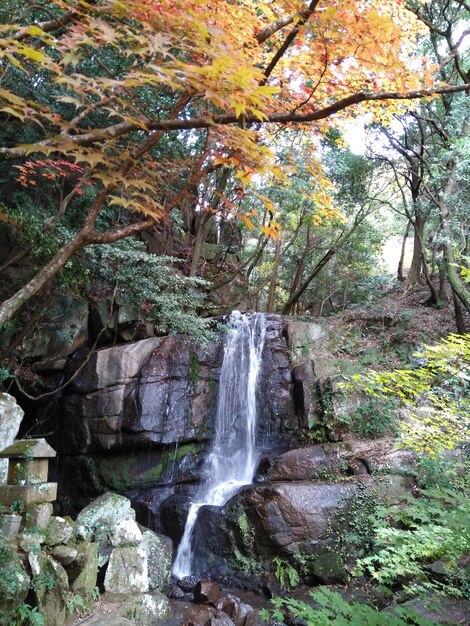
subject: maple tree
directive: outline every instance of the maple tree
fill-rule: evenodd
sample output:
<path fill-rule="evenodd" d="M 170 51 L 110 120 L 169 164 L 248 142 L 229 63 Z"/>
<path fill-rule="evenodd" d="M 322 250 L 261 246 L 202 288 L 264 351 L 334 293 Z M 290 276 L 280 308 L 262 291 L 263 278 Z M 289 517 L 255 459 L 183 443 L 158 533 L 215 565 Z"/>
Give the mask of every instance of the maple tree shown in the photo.
<path fill-rule="evenodd" d="M 284 183 L 294 170 L 283 170 L 276 161 L 275 143 L 282 141 L 277 130 L 294 125 L 307 133 L 327 131 L 333 115 L 338 125 L 351 116 L 372 110 L 379 120 L 406 106 L 408 101 L 432 94 L 469 90 L 469 83 L 449 86 L 434 82 L 434 66 L 414 55 L 414 44 L 424 26 L 400 1 L 350 0 L 344 2 L 243 0 L 237 3 L 215 0 L 208 6 L 204 0 L 183 0 L 176 5 L 168 0 L 58 0 L 15 10 L 0 25 L 0 114 L 4 123 L 13 130 L 0 150 L 0 158 L 15 165 L 24 184 L 32 186 L 38 173 L 45 179 L 67 176 L 68 190 L 58 206 L 57 219 L 62 217 L 87 185 L 89 202 L 75 233 L 30 281 L 0 305 L 0 325 L 13 316 L 24 303 L 40 291 L 76 252 L 93 243 L 110 243 L 153 227 L 174 209 L 178 209 L 195 187 L 216 171 L 229 169 L 243 187 L 248 185 L 255 174 Z M 188 163 L 175 158 L 158 159 L 158 148 L 166 136 L 179 133 L 189 143 L 199 144 Z M 98 222 L 104 208 L 115 207 L 127 216 L 104 230 Z M 220 189 L 221 212 L 237 213 L 236 207 Z M 34 94 L 46 85 L 50 102 L 46 103 Z M 279 225 L 271 218 L 265 235 L 275 235 Z M 19 142 L 14 139 L 20 128 L 29 139 Z M 251 228 L 253 216 L 239 215 Z M 268 199 L 259 197 L 269 211 Z"/>

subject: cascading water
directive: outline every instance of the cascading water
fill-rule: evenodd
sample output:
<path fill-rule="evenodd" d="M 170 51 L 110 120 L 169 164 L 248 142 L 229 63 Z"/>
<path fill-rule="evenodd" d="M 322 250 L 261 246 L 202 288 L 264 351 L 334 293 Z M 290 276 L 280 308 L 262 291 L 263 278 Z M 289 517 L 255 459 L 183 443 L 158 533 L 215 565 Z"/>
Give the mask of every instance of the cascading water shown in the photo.
<path fill-rule="evenodd" d="M 205 505 L 223 506 L 240 487 L 251 484 L 257 464 L 257 456 L 255 443 L 257 410 L 256 405 L 256 387 L 266 332 L 266 320 L 263 314 L 253 314 L 249 315 L 234 311 L 228 319 L 228 331 L 225 339 L 224 354 L 220 377 L 214 437 L 210 452 L 205 462 L 204 473 L 208 478 L 201 484 L 190 507 L 183 535 L 177 553 L 172 573 L 179 578 L 191 575 L 193 555 L 192 539 L 199 509 Z"/>

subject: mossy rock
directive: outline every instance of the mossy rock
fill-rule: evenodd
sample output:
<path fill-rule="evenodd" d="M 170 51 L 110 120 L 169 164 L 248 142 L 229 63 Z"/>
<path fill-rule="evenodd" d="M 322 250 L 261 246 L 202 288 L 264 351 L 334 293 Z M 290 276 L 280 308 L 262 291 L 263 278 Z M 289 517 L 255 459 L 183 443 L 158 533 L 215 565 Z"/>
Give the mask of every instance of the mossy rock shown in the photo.
<path fill-rule="evenodd" d="M 347 577 L 347 575 L 342 558 L 339 555 L 332 552 L 326 552 L 317 556 L 313 562 L 311 568 L 311 572 L 322 584 L 331 584 L 343 582 Z"/>
<path fill-rule="evenodd" d="M 0 567 L 1 571 L 0 580 L 0 626 L 9 626 L 12 622 L 12 617 L 16 612 L 17 608 L 23 603 L 27 595 L 30 585 L 30 579 L 23 568 L 21 559 L 10 544 L 0 534 Z"/>
<path fill-rule="evenodd" d="M 68 595 L 69 587 L 68 578 L 64 568 L 50 557 L 42 553 L 38 555 L 30 553 L 28 558 L 33 575 L 32 584 L 35 593 L 38 610 L 43 616 L 45 621 L 43 626 L 63 626 L 66 618 L 66 600 Z"/>

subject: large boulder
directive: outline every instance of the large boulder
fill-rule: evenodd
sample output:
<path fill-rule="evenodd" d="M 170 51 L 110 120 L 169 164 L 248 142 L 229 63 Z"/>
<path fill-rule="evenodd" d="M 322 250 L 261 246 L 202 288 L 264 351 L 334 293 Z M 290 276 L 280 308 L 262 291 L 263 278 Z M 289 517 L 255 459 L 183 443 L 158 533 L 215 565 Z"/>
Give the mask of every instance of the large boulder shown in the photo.
<path fill-rule="evenodd" d="M 226 503 L 225 507 L 204 506 L 199 510 L 197 523 L 194 529 L 193 571 L 200 576 L 235 577 L 237 583 L 255 590 L 263 581 L 266 575 L 273 567 L 273 558 L 282 555 L 287 561 L 299 553 L 311 559 L 335 548 L 339 534 L 340 518 L 357 489 L 357 484 L 347 481 L 330 484 L 323 482 L 281 482 L 245 488 Z"/>
<path fill-rule="evenodd" d="M 290 450 L 282 455 L 272 463 L 271 467 L 268 472 L 268 477 L 270 481 L 306 481 L 318 478 L 325 478 L 332 477 L 341 473 L 341 463 L 338 454 L 326 446 L 316 445 Z"/>
<path fill-rule="evenodd" d="M 143 531 L 140 546 L 145 549 L 147 556 L 148 567 L 149 589 L 151 592 L 155 591 L 166 592 L 170 583 L 173 549 L 173 545 L 171 539 L 153 532 L 147 529 Z"/>
<path fill-rule="evenodd" d="M 333 538 L 330 533 L 332 521 L 339 510 L 346 507 L 348 502 L 354 495 L 357 486 L 349 482 L 324 483 L 318 482 L 282 482 L 269 485 L 256 487 L 244 491 L 240 496 L 240 504 L 245 511 L 251 526 L 254 530 L 257 544 L 271 551 L 278 551 L 288 554 L 300 553 L 307 554 L 319 554 Z"/>
<path fill-rule="evenodd" d="M 171 613 L 170 605 L 167 598 L 157 591 L 150 593 L 133 594 L 134 596 L 126 599 L 121 605 L 118 610 L 118 615 L 130 620 L 134 626 L 153 626 L 168 619 Z"/>
<path fill-rule="evenodd" d="M 135 512 L 131 507 L 131 502 L 126 498 L 117 494 L 111 493 L 106 493 L 95 500 L 82 510 L 76 518 L 76 531 L 80 538 L 88 539 L 94 536 L 99 539 L 102 534 L 108 535 L 113 527 L 125 520 L 135 520 Z"/>
<path fill-rule="evenodd" d="M 16 402 L 14 397 L 6 393 L 0 393 L 0 451 L 8 447 L 13 443 L 17 434 L 24 415 L 24 412 Z M 8 463 L 8 459 L 0 459 L 0 483 L 7 483 Z"/>
<path fill-rule="evenodd" d="M 106 591 L 113 594 L 121 594 L 146 593 L 149 589 L 148 566 L 147 553 L 144 548 L 137 546 L 128 546 L 122 547 L 114 548 L 111 554 L 105 577 L 104 586 Z"/>

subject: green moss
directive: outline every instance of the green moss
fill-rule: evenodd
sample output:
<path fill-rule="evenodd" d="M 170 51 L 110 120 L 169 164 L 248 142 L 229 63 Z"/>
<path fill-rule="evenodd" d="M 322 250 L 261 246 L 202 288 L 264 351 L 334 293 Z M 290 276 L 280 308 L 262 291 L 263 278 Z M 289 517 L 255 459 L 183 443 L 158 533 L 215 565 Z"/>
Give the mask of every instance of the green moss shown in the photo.
<path fill-rule="evenodd" d="M 189 372 L 188 377 L 190 382 L 192 386 L 196 386 L 199 380 L 199 363 L 197 355 L 195 351 L 191 349 L 189 355 Z"/>
<path fill-rule="evenodd" d="M 110 489 L 118 492 L 133 488 L 140 487 L 149 486 L 160 481 L 166 470 L 175 462 L 190 454 L 196 455 L 200 452 L 197 444 L 185 444 L 174 450 L 166 450 L 162 452 L 159 462 L 148 468 L 142 468 L 143 461 L 142 457 L 119 457 L 119 462 L 116 462 L 116 457 L 107 457 L 95 459 L 89 459 L 89 463 L 95 475 L 96 481 L 102 486 L 102 490 Z"/>

